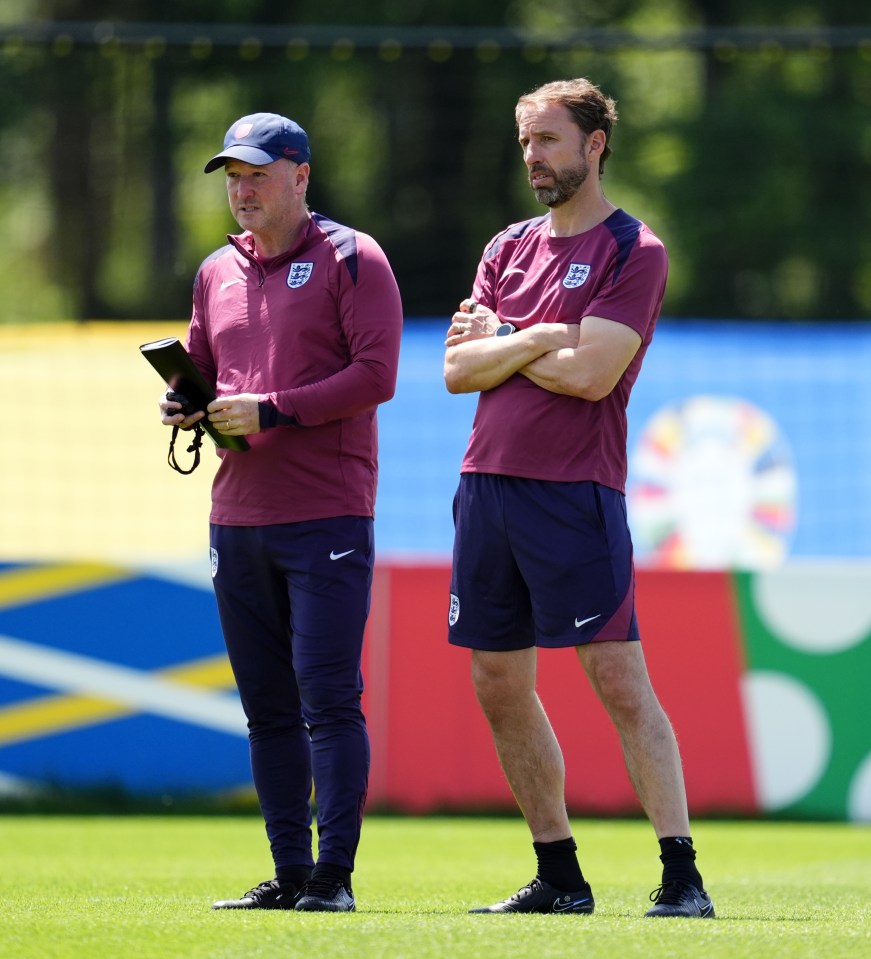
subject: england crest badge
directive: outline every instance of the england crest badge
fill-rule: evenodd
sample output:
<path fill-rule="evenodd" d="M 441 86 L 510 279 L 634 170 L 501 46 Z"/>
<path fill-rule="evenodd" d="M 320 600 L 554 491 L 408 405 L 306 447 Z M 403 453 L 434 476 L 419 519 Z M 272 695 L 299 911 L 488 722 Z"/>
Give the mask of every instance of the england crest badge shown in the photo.
<path fill-rule="evenodd" d="M 591 264 L 585 264 L 571 263 L 567 273 L 563 281 L 563 286 L 569 289 L 580 287 L 585 283 L 589 275 L 591 268 Z"/>
<path fill-rule="evenodd" d="M 287 278 L 287 284 L 289 288 L 294 289 L 301 287 L 308 281 L 312 274 L 314 264 L 311 262 L 296 262 L 291 264 Z"/>
<path fill-rule="evenodd" d="M 460 605 L 459 597 L 454 594 L 450 594 L 449 619 L 449 625 L 454 626 L 459 619 Z"/>

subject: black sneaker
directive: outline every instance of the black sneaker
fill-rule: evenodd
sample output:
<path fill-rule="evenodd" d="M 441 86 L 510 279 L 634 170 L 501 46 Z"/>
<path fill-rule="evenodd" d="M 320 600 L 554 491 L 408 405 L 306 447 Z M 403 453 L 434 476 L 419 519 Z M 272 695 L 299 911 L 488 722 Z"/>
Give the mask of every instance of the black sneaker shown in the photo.
<path fill-rule="evenodd" d="M 528 884 L 506 899 L 493 905 L 469 910 L 470 913 L 555 913 L 592 914 L 594 910 L 594 898 L 589 884 L 585 882 L 581 889 L 573 892 L 566 892 L 559 890 L 536 877 Z"/>
<path fill-rule="evenodd" d="M 277 879 L 272 879 L 261 883 L 256 887 L 248 891 L 239 899 L 218 901 L 212 904 L 212 909 L 293 909 L 298 891 L 297 887 L 290 885 L 280 886 Z"/>
<path fill-rule="evenodd" d="M 322 876 L 310 879 L 303 885 L 295 904 L 295 910 L 301 911 L 356 912 L 356 905 L 351 888 L 346 888 L 342 880 L 334 877 Z"/>
<path fill-rule="evenodd" d="M 708 894 L 691 883 L 679 880 L 664 883 L 650 894 L 650 900 L 656 904 L 645 913 L 646 917 L 675 917 L 714 918 L 715 914 L 713 904 Z"/>

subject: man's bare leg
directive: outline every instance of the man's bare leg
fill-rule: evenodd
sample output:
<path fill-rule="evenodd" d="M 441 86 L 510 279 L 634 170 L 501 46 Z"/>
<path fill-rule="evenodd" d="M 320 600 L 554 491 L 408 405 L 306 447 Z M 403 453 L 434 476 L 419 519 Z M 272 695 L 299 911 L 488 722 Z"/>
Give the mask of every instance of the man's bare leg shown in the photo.
<path fill-rule="evenodd" d="M 577 647 L 578 655 L 593 687 L 613 721 L 620 739 L 629 778 L 658 838 L 669 836 L 689 836 L 689 821 L 681 758 L 673 729 L 651 686 L 641 646 L 639 642 L 600 642 Z"/>
<path fill-rule="evenodd" d="M 535 689 L 537 651 L 533 648 L 519 651 L 495 652 L 472 650 L 472 676 L 476 695 L 490 726 L 499 759 L 506 778 L 536 842 L 551 842 L 570 838 L 571 832 L 565 804 L 565 767 L 562 752 Z"/>
<path fill-rule="evenodd" d="M 473 913 L 559 913 L 589 914 L 594 911 L 593 894 L 580 869 L 565 804 L 565 768 L 561 749 L 535 690 L 536 668 L 536 649 L 507 652 L 472 651 L 472 675 L 477 696 L 490 726 L 503 771 L 531 832 L 538 868 L 535 878 L 507 899 L 489 906 L 472 909 Z"/>
<path fill-rule="evenodd" d="M 695 853 L 691 839 L 684 780 L 678 746 L 672 727 L 651 686 L 640 642 L 601 642 L 578 647 L 578 654 L 590 681 L 613 721 L 619 735 L 630 780 L 652 824 L 659 842 L 663 867 L 662 884 L 653 895 L 654 904 L 646 916 L 714 917 L 713 903 L 703 888 L 703 880 L 695 865 Z"/>

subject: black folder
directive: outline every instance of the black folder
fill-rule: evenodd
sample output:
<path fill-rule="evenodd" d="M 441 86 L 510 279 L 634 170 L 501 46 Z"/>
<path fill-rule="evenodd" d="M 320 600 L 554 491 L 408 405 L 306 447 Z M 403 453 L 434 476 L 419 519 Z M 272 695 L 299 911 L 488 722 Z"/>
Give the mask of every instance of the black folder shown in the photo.
<path fill-rule="evenodd" d="M 141 345 L 140 350 L 145 358 L 160 375 L 171 390 L 183 394 L 195 409 L 204 411 L 209 403 L 216 398 L 216 394 L 203 377 L 180 341 L 173 336 Z M 243 452 L 251 447 L 243 436 L 228 436 L 219 432 L 208 419 L 204 418 L 200 424 L 218 447 Z"/>

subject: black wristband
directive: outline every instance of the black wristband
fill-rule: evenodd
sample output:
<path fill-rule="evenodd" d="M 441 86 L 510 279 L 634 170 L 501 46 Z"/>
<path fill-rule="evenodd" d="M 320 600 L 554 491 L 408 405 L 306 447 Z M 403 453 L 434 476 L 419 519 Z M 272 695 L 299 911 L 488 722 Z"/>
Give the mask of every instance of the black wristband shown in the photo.
<path fill-rule="evenodd" d="M 266 429 L 281 426 L 288 426 L 299 427 L 300 425 L 295 417 L 281 413 L 273 403 L 269 401 L 261 401 L 258 403 L 259 415 L 259 424 L 261 429 Z"/>

